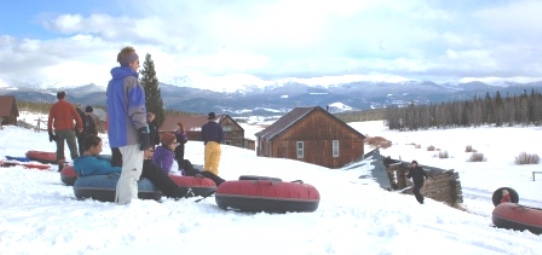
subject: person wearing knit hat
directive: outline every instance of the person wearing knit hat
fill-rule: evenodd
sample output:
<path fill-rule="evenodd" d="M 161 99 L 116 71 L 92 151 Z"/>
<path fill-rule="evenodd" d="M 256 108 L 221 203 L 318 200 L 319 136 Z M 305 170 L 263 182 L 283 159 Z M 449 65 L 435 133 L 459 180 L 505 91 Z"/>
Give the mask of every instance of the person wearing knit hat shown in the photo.
<path fill-rule="evenodd" d="M 158 166 L 167 174 L 170 172 L 175 158 L 175 152 L 174 154 L 175 149 L 178 145 L 177 140 L 175 135 L 171 133 L 163 133 L 160 140 L 162 145 L 156 147 L 155 153 L 152 158 L 152 163 Z"/>
<path fill-rule="evenodd" d="M 212 173 L 218 175 L 218 170 L 221 154 L 221 149 L 220 144 L 224 139 L 224 135 L 222 127 L 216 122 L 216 116 L 214 112 L 209 112 L 207 116 L 208 122 L 202 126 L 201 131 L 201 139 L 204 143 L 205 147 L 204 154 L 204 170 Z"/>
<path fill-rule="evenodd" d="M 121 49 L 117 56 L 117 62 L 121 65 L 110 70 L 112 78 L 109 82 L 106 92 L 107 100 L 107 114 L 109 121 L 108 134 L 110 147 L 119 149 L 123 162 L 121 175 L 117 184 L 115 201 L 119 204 L 129 204 L 131 200 L 138 197 L 138 189 L 137 182 L 140 178 L 142 171 L 144 156 L 144 152 L 150 145 L 150 137 L 146 114 L 147 116 L 145 91 L 139 81 L 139 75 L 138 71 L 140 66 L 139 56 L 133 47 L 128 46 Z"/>

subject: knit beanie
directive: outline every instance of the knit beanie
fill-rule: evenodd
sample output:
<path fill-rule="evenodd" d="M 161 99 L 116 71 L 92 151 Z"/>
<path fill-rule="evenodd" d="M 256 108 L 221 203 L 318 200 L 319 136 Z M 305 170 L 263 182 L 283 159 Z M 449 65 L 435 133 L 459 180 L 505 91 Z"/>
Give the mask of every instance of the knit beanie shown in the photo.
<path fill-rule="evenodd" d="M 176 136 L 174 134 L 170 133 L 163 133 L 161 137 L 161 142 L 162 146 L 167 146 L 173 143 L 176 138 Z"/>

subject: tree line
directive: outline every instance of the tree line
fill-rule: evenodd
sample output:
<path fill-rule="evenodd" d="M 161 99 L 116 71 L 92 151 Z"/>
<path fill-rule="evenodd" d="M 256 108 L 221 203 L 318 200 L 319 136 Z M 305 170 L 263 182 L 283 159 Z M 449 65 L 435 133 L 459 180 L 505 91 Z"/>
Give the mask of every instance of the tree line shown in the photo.
<path fill-rule="evenodd" d="M 416 105 L 412 103 L 405 107 L 389 106 L 386 109 L 386 115 L 385 119 L 389 129 L 402 130 L 415 130 L 433 128 L 476 127 L 483 125 L 490 125 L 498 127 L 520 125 L 540 125 L 542 122 L 542 95 L 533 89 L 530 93 L 526 91 L 519 95 L 507 95 L 503 97 L 498 90 L 493 97 L 487 92 L 484 98 L 475 96 L 472 100 L 445 102 L 438 104 L 420 105 Z"/>

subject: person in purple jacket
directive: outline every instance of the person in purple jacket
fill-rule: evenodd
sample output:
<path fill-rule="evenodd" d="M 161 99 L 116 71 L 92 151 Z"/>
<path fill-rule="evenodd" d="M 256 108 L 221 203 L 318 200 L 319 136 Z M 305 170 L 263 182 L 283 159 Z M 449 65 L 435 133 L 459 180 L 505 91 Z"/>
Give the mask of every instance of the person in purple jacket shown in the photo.
<path fill-rule="evenodd" d="M 171 133 L 163 133 L 161 139 L 161 145 L 156 147 L 155 153 L 152 158 L 152 163 L 158 166 L 167 174 L 170 172 L 175 158 L 174 150 L 178 145 L 177 140 L 175 135 Z"/>
<path fill-rule="evenodd" d="M 224 140 L 224 136 L 222 127 L 216 122 L 216 116 L 214 112 L 210 112 L 208 115 L 208 122 L 202 126 L 201 131 L 201 140 L 205 143 L 204 160 L 204 170 L 212 173 L 218 175 L 218 170 L 221 154 L 221 150 L 220 143 Z"/>

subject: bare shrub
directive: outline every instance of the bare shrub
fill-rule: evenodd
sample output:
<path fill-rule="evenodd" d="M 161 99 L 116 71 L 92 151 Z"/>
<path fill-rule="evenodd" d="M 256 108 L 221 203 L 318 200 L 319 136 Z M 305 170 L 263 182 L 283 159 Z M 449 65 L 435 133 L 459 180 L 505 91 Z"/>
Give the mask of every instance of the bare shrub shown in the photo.
<path fill-rule="evenodd" d="M 465 151 L 465 152 L 470 153 L 468 152 L 473 152 L 473 149 L 471 145 L 467 145 Z"/>
<path fill-rule="evenodd" d="M 440 151 L 438 155 L 438 157 L 442 159 L 445 158 L 449 158 L 448 152 L 445 150 L 444 151 Z"/>
<path fill-rule="evenodd" d="M 435 146 L 431 145 L 427 147 L 427 151 L 435 151 Z"/>
<path fill-rule="evenodd" d="M 416 144 L 415 147 L 415 149 L 420 149 L 421 147 L 421 145 L 420 144 Z"/>
<path fill-rule="evenodd" d="M 388 140 L 383 137 L 379 136 L 376 136 L 372 137 L 368 137 L 365 139 L 365 143 L 371 146 L 381 148 L 389 148 L 392 144 L 392 142 Z"/>
<path fill-rule="evenodd" d="M 468 160 L 468 162 L 482 162 L 486 161 L 486 159 L 483 153 L 473 152 Z"/>
<path fill-rule="evenodd" d="M 441 151 L 441 149 L 439 148 L 434 149 L 437 151 Z"/>
<path fill-rule="evenodd" d="M 379 146 L 380 146 L 380 148 L 386 149 L 392 146 L 392 142 L 388 140 L 386 141 L 382 141 Z"/>
<path fill-rule="evenodd" d="M 515 159 L 515 164 L 519 165 L 528 164 L 538 164 L 540 159 L 538 155 L 536 154 L 529 154 L 525 152 L 521 152 Z"/>

